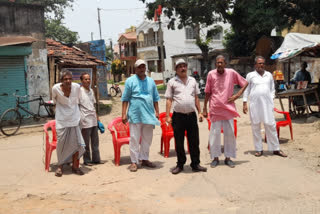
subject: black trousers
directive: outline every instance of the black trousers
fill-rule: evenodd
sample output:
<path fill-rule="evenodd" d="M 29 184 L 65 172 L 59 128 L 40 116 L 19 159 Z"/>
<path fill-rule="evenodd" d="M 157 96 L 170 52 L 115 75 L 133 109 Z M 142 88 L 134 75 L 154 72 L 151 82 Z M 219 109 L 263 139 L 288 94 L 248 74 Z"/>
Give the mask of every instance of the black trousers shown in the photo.
<path fill-rule="evenodd" d="M 184 164 L 186 163 L 186 156 L 184 148 L 184 141 L 185 131 L 187 131 L 187 138 L 189 142 L 189 148 L 190 152 L 191 162 L 190 167 L 195 168 L 200 162 L 199 137 L 199 132 L 196 113 L 194 112 L 187 114 L 180 113 L 176 112 L 174 112 L 172 118 L 172 126 L 174 131 L 174 135 L 176 144 L 177 162 L 177 166 L 182 169 Z"/>

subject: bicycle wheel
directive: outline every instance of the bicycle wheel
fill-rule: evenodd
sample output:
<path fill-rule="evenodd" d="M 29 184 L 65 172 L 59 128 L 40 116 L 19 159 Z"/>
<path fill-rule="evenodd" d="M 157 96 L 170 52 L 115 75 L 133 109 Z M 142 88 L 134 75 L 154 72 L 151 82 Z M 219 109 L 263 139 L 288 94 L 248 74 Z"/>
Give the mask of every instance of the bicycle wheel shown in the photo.
<path fill-rule="evenodd" d="M 120 86 L 117 90 L 117 96 L 118 94 L 120 98 L 122 96 L 122 92 L 120 88 Z"/>
<path fill-rule="evenodd" d="M 1 131 L 4 135 L 9 136 L 13 135 L 19 130 L 21 123 L 21 116 L 19 112 L 15 109 L 8 109 L 8 110 L 4 112 L 1 116 L 0 121 L 0 127 Z"/>
<path fill-rule="evenodd" d="M 111 87 L 110 90 L 110 95 L 113 97 L 117 95 L 117 92 L 115 88 L 113 87 Z"/>

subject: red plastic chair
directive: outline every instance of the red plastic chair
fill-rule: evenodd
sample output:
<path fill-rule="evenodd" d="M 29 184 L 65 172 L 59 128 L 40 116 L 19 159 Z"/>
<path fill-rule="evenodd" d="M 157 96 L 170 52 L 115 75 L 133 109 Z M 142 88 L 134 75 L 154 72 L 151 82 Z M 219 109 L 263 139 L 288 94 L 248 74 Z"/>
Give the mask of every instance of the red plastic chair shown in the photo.
<path fill-rule="evenodd" d="M 120 117 L 118 117 L 114 119 L 108 124 L 108 128 L 112 136 L 113 143 L 114 149 L 114 161 L 116 166 L 119 166 L 120 162 L 120 156 L 121 146 L 125 144 L 129 144 L 130 139 L 130 135 L 129 124 L 128 122 L 125 124 L 122 123 L 122 118 Z"/>
<path fill-rule="evenodd" d="M 290 126 L 289 127 L 291 135 L 291 140 L 293 140 L 293 136 L 292 123 L 291 118 L 289 112 L 281 111 L 275 108 L 274 107 L 274 111 L 278 113 L 286 115 L 285 116 L 286 120 L 282 121 L 280 121 L 276 122 L 276 126 L 278 137 L 279 138 L 280 127 Z"/>
<path fill-rule="evenodd" d="M 44 131 L 46 135 L 46 142 L 45 159 L 45 169 L 48 173 L 50 164 L 52 152 L 56 149 L 57 141 L 56 128 L 56 124 L 55 120 L 50 120 L 52 121 L 48 121 L 44 126 Z M 49 134 L 49 130 L 51 130 L 52 135 L 52 139 L 51 143 L 49 140 L 50 138 Z"/>
<path fill-rule="evenodd" d="M 170 145 L 170 141 L 174 136 L 174 134 L 173 129 L 171 124 L 167 124 L 166 121 L 166 112 L 163 112 L 159 114 L 159 118 L 160 124 L 162 130 L 161 141 L 160 153 L 162 154 L 163 152 L 163 146 L 164 148 L 164 157 L 167 158 L 169 157 Z M 187 139 L 188 152 L 190 153 L 189 150 L 189 144 Z M 170 117 L 172 117 L 172 113 L 170 113 Z M 185 136 L 187 136 L 187 132 L 185 132 Z"/>

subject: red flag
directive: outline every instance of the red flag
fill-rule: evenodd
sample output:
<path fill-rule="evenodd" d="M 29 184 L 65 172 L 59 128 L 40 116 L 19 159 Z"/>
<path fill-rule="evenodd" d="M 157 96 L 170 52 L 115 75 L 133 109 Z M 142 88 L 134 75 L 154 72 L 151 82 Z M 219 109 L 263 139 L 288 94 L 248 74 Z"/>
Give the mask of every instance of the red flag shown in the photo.
<path fill-rule="evenodd" d="M 162 13 L 162 6 L 160 5 L 158 5 L 157 13 L 159 17 Z"/>
<path fill-rule="evenodd" d="M 154 13 L 154 21 L 157 21 L 158 20 L 157 9 L 156 9 Z"/>

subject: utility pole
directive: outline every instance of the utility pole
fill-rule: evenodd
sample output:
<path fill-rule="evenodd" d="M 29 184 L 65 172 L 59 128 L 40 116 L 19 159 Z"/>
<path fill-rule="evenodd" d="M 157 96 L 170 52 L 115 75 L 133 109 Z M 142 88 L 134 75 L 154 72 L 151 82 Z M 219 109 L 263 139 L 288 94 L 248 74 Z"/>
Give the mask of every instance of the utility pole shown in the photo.
<path fill-rule="evenodd" d="M 93 41 L 93 32 L 91 32 L 91 41 Z"/>
<path fill-rule="evenodd" d="M 102 39 L 101 26 L 100 12 L 101 8 L 97 8 L 98 14 L 98 21 L 99 27 L 100 37 L 100 41 Z"/>
<path fill-rule="evenodd" d="M 160 14 L 158 18 L 159 20 L 159 31 L 158 29 L 159 36 L 160 50 L 160 54 L 161 66 L 162 72 L 163 84 L 166 85 L 165 77 L 164 74 L 165 70 L 164 55 L 164 49 L 163 32 L 161 26 L 161 16 Z"/>
<path fill-rule="evenodd" d="M 112 55 L 112 61 L 113 59 L 113 46 L 112 39 L 110 39 L 110 47 Z"/>

